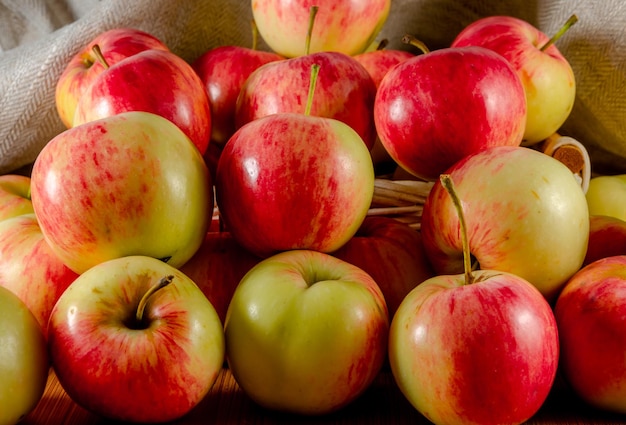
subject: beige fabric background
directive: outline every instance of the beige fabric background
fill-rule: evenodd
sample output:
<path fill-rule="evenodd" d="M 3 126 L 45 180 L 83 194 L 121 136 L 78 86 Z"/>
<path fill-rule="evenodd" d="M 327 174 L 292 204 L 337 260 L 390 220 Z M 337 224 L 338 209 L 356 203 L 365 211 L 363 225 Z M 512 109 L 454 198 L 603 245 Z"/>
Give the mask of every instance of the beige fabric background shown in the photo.
<path fill-rule="evenodd" d="M 186 60 L 192 61 L 209 48 L 224 44 L 251 45 L 250 23 L 251 17 L 250 1 L 243 0 L 0 0 L 0 174 L 11 172 L 32 163 L 43 146 L 64 128 L 56 114 L 54 103 L 54 89 L 57 79 L 70 57 L 100 32 L 116 27 L 129 26 L 147 31 L 158 37 Z M 504 2 L 497 0 L 458 1 L 446 0 L 392 0 L 391 14 L 380 36 L 390 39 L 390 47 L 405 48 L 399 40 L 404 33 L 411 33 L 426 42 L 432 49 L 446 47 L 463 27 L 479 17 L 497 14 L 508 14 L 527 20 L 549 34 L 553 34 L 572 13 L 576 13 L 580 20 L 557 44 L 571 63 L 577 78 L 578 95 L 573 112 L 563 128 L 563 132 L 576 138 L 589 148 L 595 168 L 605 173 L 626 172 L 626 2 L 619 0 L 513 0 Z"/>

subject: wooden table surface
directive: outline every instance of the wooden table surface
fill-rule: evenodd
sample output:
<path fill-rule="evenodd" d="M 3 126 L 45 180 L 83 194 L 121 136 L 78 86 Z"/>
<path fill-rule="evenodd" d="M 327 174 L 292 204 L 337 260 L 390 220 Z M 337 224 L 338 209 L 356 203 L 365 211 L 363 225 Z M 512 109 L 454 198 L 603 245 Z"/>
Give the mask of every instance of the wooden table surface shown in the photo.
<path fill-rule="evenodd" d="M 335 413 L 321 417 L 300 417 L 265 410 L 251 402 L 241 390 L 228 370 L 224 369 L 218 378 L 213 388 L 200 405 L 186 416 L 174 423 L 184 425 L 207 424 L 250 425 L 290 425 L 294 424 L 323 425 L 329 424 L 340 425 L 408 424 L 417 425 L 430 423 L 411 406 L 398 390 L 389 371 L 383 371 L 374 383 L 361 397 L 345 408 Z M 626 424 L 626 415 L 619 415 L 600 411 L 587 406 L 573 395 L 564 383 L 557 379 L 553 390 L 543 407 L 527 424 Z M 24 425 L 100 425 L 117 423 L 96 416 L 86 411 L 74 403 L 66 394 L 53 373 L 51 373 L 44 395 L 35 410 L 20 423 Z"/>

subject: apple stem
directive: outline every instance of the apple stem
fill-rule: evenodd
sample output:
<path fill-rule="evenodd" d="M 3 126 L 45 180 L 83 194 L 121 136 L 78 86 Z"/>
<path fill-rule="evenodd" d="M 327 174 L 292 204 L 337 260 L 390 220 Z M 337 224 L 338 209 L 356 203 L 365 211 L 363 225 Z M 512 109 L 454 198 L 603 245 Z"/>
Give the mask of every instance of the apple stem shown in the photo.
<path fill-rule="evenodd" d="M 309 116 L 312 108 L 314 93 L 319 72 L 320 68 L 320 64 L 313 64 L 311 67 L 311 75 L 308 94 L 307 99 L 305 110 L 305 115 Z"/>
<path fill-rule="evenodd" d="M 465 284 L 471 284 L 474 280 L 474 276 L 472 273 L 472 268 L 469 241 L 467 235 L 467 228 L 461 201 L 458 196 L 452 178 L 450 174 L 440 174 L 440 180 L 443 186 L 451 198 L 459 220 L 462 245 L 465 280 Z"/>
<path fill-rule="evenodd" d="M 424 42 L 409 34 L 405 34 L 402 38 L 402 42 L 409 45 L 413 46 L 417 48 L 424 54 L 426 54 L 430 52 L 430 51 Z"/>
<path fill-rule="evenodd" d="M 564 34 L 568 31 L 571 26 L 578 22 L 578 18 L 576 14 L 572 14 L 568 19 L 562 27 L 540 48 L 540 51 L 544 51 L 553 44 Z"/>
<path fill-rule="evenodd" d="M 173 275 L 169 275 L 160 279 L 158 283 L 150 287 L 142 297 L 137 308 L 136 315 L 136 320 L 138 324 L 142 323 L 144 314 L 145 308 L 149 299 L 154 293 L 168 285 L 173 281 L 174 277 Z"/>
<path fill-rule="evenodd" d="M 305 54 L 309 55 L 308 54 L 310 53 L 310 48 L 315 18 L 319 9 L 318 5 L 314 5 L 310 7 L 309 23 L 306 37 Z"/>
<path fill-rule="evenodd" d="M 389 42 L 389 40 L 387 39 L 382 39 L 379 43 L 376 49 L 377 50 L 384 50 L 387 46 Z"/>
<path fill-rule="evenodd" d="M 252 50 L 257 50 L 258 42 L 258 29 L 256 23 L 254 19 L 252 19 L 251 22 L 252 42 L 252 47 L 251 45 Z"/>
<path fill-rule="evenodd" d="M 98 44 L 95 44 L 92 48 L 92 50 L 97 60 L 105 69 L 109 69 L 109 65 L 104 57 L 104 56 Z"/>

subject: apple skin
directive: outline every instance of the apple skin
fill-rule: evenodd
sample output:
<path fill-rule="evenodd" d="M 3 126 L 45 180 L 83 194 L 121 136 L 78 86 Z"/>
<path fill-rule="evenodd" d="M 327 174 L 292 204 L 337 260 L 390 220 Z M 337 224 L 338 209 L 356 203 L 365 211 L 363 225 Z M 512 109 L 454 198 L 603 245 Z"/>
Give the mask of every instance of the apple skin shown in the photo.
<path fill-rule="evenodd" d="M 192 66 L 204 84 L 208 96 L 212 119 L 211 142 L 216 143 L 221 146 L 225 144 L 235 131 L 235 114 L 237 98 L 245 81 L 254 70 L 267 63 L 285 59 L 274 52 L 263 51 L 245 47 L 230 45 L 214 47 L 193 61 Z"/>
<path fill-rule="evenodd" d="M 586 197 L 591 215 L 600 215 L 611 216 L 626 221 L 626 173 L 619 175 L 602 175 L 596 176 L 590 179 Z"/>
<path fill-rule="evenodd" d="M 61 261 L 52 251 L 45 239 L 34 214 L 31 213 L 5 220 L 0 222 L 0 286 L 7 288 L 17 295 L 26 305 L 36 318 L 45 336 L 47 336 L 47 325 L 50 314 L 57 300 L 69 285 L 79 276 L 67 267 Z"/>
<path fill-rule="evenodd" d="M 50 141 L 42 150 L 34 163 L 31 178 L 33 207 L 43 233 L 55 254 L 70 268 L 78 274 L 103 261 L 127 255 L 146 255 L 165 260 L 174 267 L 180 267 L 192 256 L 202 243 L 210 222 L 213 210 L 213 189 L 209 173 L 204 160 L 197 149 L 179 128 L 161 116 L 145 112 L 126 112 L 65 130 Z"/>
<path fill-rule="evenodd" d="M 162 50 L 170 50 L 164 43 L 149 33 L 133 28 L 114 28 L 98 35 L 72 57 L 59 77 L 55 90 L 55 102 L 58 114 L 66 128 L 72 127 L 76 106 L 82 94 L 98 75 L 105 70 L 104 66 L 98 61 L 93 51 L 93 46 L 98 45 L 106 62 L 111 65 L 142 51 L 153 49 Z"/>
<path fill-rule="evenodd" d="M 225 348 L 223 328 L 215 309 L 192 280 L 178 270 L 157 259 L 141 256 L 129 256 L 108 261 L 93 267 L 72 283 L 56 304 L 50 318 L 48 344 L 53 366 L 60 383 L 69 396 L 82 407 L 101 416 L 123 421 L 148 423 L 172 421 L 185 415 L 203 399 L 213 385 L 223 365 Z M 142 323 L 138 322 L 135 316 L 140 300 L 150 287 L 166 276 L 173 276 L 173 282 L 155 292 L 148 301 Z"/>
<path fill-rule="evenodd" d="M 252 14 L 260 35 L 272 50 L 285 57 L 294 57 L 316 52 L 333 51 L 354 55 L 365 51 L 375 39 L 384 25 L 390 12 L 391 0 L 342 0 L 338 1 L 322 0 L 296 0 L 292 1 L 276 0 L 252 0 Z M 310 48 L 307 53 L 306 40 L 310 17 L 310 10 L 313 5 L 318 6 L 310 42 Z"/>
<path fill-rule="evenodd" d="M 188 63 L 172 52 L 160 50 L 147 50 L 133 55 L 114 64 L 97 76 L 79 99 L 73 121 L 73 126 L 129 111 L 143 111 L 160 115 L 176 124 L 192 141 L 202 155 L 206 152 L 211 132 L 211 117 L 208 97 L 201 79 Z"/>
<path fill-rule="evenodd" d="M 235 119 L 237 128 L 260 117 L 278 113 L 304 113 L 308 97 L 311 66 L 317 63 L 320 67 L 316 82 L 310 115 L 336 119 L 352 127 L 362 138 L 369 150 L 373 147 L 376 137 L 376 131 L 373 114 L 373 108 L 377 89 L 367 70 L 351 56 L 337 52 L 320 52 L 275 62 L 261 66 L 251 74 L 244 84 L 237 100 Z"/>
<path fill-rule="evenodd" d="M 14 294 L 4 287 L 0 287 L 0 341 L 0 373 L 2 377 L 0 381 L 0 424 L 13 425 L 18 423 L 37 406 L 43 395 L 47 381 L 50 363 L 45 339 L 41 328 L 36 319 L 26 305 Z"/>
<path fill-rule="evenodd" d="M 559 343 L 556 322 L 550 306 L 536 288 L 519 276 L 499 271 L 478 270 L 474 273 L 475 283 L 465 284 L 464 275 L 436 276 L 422 283 L 409 293 L 398 309 L 390 325 L 389 354 L 392 373 L 401 391 L 412 405 L 434 424 L 521 424 L 533 416 L 543 404 L 551 389 L 556 375 L 559 358 Z"/>
<path fill-rule="evenodd" d="M 245 274 L 261 260 L 238 244 L 229 232 L 209 232 L 206 235 L 204 242 L 191 259 L 179 269 L 195 282 L 213 305 L 222 323 L 224 324 L 228 307 L 235 289 Z"/>
<path fill-rule="evenodd" d="M 369 274 L 379 286 L 385 298 L 390 317 L 392 317 L 405 296 L 416 286 L 429 278 L 433 277 L 434 273 L 425 252 L 420 232 L 414 229 L 408 225 L 390 217 L 376 216 L 367 216 L 356 234 L 344 245 L 336 251 L 332 255 L 360 268 Z"/>
<path fill-rule="evenodd" d="M 330 255 L 314 251 L 294 250 L 281 253 L 262 261 L 249 271 L 236 289 L 229 307 L 225 327 L 227 361 L 235 379 L 246 394 L 256 403 L 266 408 L 305 415 L 321 415 L 335 411 L 347 405 L 365 391 L 379 372 L 385 360 L 389 320 L 383 294 L 370 276 L 359 268 Z"/>
<path fill-rule="evenodd" d="M 626 255 L 626 221 L 610 216 L 600 216 L 590 215 L 589 237 L 588 246 L 583 266 L 590 264 L 599 259 L 619 255 Z"/>
<path fill-rule="evenodd" d="M 378 88 L 383 78 L 391 68 L 400 63 L 415 56 L 413 53 L 407 51 L 394 49 L 378 49 L 380 50 L 367 51 L 353 56 L 368 72 L 372 78 L 377 88 Z"/>
<path fill-rule="evenodd" d="M 475 257 L 481 268 L 509 272 L 518 275 L 534 284 L 547 299 L 552 301 L 569 278 L 581 267 L 586 253 L 589 233 L 589 215 L 583 191 L 570 170 L 559 161 L 530 147 L 492 147 L 464 158 L 449 169 L 464 209 L 471 255 Z M 440 182 L 435 182 L 424 204 L 421 231 L 427 255 L 437 274 L 454 274 L 463 272 L 462 247 L 458 217 L 448 193 Z"/>
<path fill-rule="evenodd" d="M 370 207 L 374 188 L 374 171 L 369 151 L 357 133 L 347 125 L 337 120 L 292 113 L 282 113 L 259 118 L 240 128 L 226 144 L 218 164 L 215 187 L 217 204 L 225 227 L 244 248 L 258 256 L 264 258 L 281 251 L 292 249 L 310 249 L 326 252 L 335 251 L 348 241 L 358 230 Z"/>
<path fill-rule="evenodd" d="M 17 174 L 0 175 L 0 222 L 9 218 L 25 214 L 29 214 L 34 212 L 30 198 L 30 177 Z"/>
<path fill-rule="evenodd" d="M 559 296 L 554 309 L 561 341 L 561 369 L 564 377 L 574 391 L 586 402 L 600 409 L 626 413 L 626 363 L 623 358 L 626 347 L 626 338 L 623 331 L 626 321 L 626 256 L 620 255 L 597 260 L 583 268 L 570 279 Z"/>
<path fill-rule="evenodd" d="M 519 78 L 510 64 L 499 54 L 481 47 L 465 47 L 461 48 L 445 48 L 411 58 L 397 65 L 386 74 L 379 86 L 374 107 L 374 117 L 378 135 L 387 152 L 402 168 L 415 176 L 427 180 L 436 180 L 445 170 L 464 157 L 492 146 L 520 146 L 526 119 L 526 101 L 523 87 Z"/>
<path fill-rule="evenodd" d="M 488 48 L 500 54 L 509 61 L 521 79 L 526 94 L 527 104 L 527 119 L 523 140 L 524 145 L 534 144 L 546 139 L 557 131 L 569 116 L 574 104 L 576 92 L 576 83 L 574 73 L 568 61 L 554 44 L 550 46 L 542 52 L 540 48 L 550 40 L 548 36 L 528 22 L 512 16 L 490 16 L 476 20 L 460 32 L 452 43 L 451 47 L 478 46 Z"/>

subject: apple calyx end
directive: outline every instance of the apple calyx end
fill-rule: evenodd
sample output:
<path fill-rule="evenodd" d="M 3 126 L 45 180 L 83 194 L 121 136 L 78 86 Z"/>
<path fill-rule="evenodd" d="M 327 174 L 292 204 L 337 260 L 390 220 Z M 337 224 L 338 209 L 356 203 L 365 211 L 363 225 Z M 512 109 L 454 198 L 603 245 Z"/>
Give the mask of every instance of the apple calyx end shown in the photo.
<path fill-rule="evenodd" d="M 572 14 L 561 28 L 541 47 L 539 49 L 540 51 L 544 51 L 558 40 L 562 36 L 577 22 L 578 22 L 578 18 L 576 14 Z"/>
<path fill-rule="evenodd" d="M 456 191 L 452 177 L 450 174 L 440 174 L 440 182 L 450 197 L 458 217 L 460 227 L 462 246 L 465 281 L 465 286 L 475 282 L 475 277 L 471 270 L 473 270 L 466 223 L 464 215 L 461 201 Z"/>
<path fill-rule="evenodd" d="M 134 329 L 145 329 L 144 316 L 144 311 L 150 297 L 155 293 L 161 289 L 169 285 L 173 281 L 174 277 L 173 275 L 167 275 L 159 280 L 156 284 L 152 285 L 143 295 L 138 305 L 136 313 L 135 318 L 134 326 L 128 326 Z"/>
<path fill-rule="evenodd" d="M 430 53 L 430 49 L 426 46 L 426 44 L 412 35 L 408 34 L 405 34 L 401 39 L 404 44 L 407 44 L 417 48 L 424 54 Z"/>

